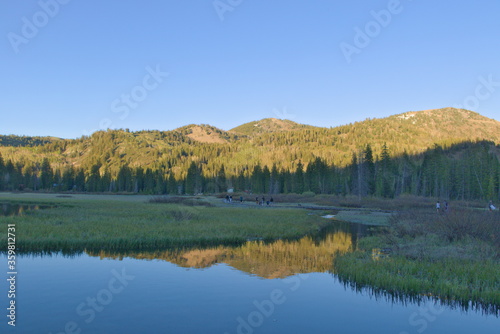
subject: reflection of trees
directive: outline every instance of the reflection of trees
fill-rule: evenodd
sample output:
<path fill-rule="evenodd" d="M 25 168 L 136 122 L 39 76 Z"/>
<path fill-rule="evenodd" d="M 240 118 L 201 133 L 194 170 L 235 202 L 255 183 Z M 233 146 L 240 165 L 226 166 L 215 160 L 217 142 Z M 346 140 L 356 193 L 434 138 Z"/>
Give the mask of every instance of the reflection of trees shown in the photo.
<path fill-rule="evenodd" d="M 328 235 L 316 242 L 312 237 L 307 236 L 295 241 L 280 240 L 270 243 L 266 243 L 262 241 L 249 241 L 238 247 L 229 247 L 221 246 L 203 249 L 177 250 L 169 250 L 153 252 L 108 253 L 104 251 L 98 252 L 89 252 L 90 255 L 105 258 L 117 258 L 130 257 L 138 259 L 161 259 L 183 267 L 200 268 L 205 268 L 217 263 L 225 263 L 239 270 L 265 278 L 283 278 L 297 273 L 320 272 L 331 270 L 333 258 L 336 253 L 344 253 L 352 250 L 352 236 L 349 232 L 337 231 Z"/>
<path fill-rule="evenodd" d="M 28 205 L 11 204 L 3 203 L 1 206 L 0 211 L 0 215 L 7 216 L 23 215 L 26 211 L 43 209 L 48 208 L 50 208 L 50 206 Z"/>
<path fill-rule="evenodd" d="M 327 271 L 331 269 L 334 254 L 338 252 L 344 253 L 350 250 L 352 245 L 352 239 L 350 234 L 340 231 L 333 234 L 327 235 L 326 238 L 317 243 L 310 237 L 305 237 L 297 241 L 284 241 L 280 240 L 267 245 L 261 242 L 255 242 L 247 243 L 241 247 L 235 249 L 232 253 L 232 258 L 225 262 L 237 269 L 267 278 L 281 278 L 298 273 L 319 272 Z"/>

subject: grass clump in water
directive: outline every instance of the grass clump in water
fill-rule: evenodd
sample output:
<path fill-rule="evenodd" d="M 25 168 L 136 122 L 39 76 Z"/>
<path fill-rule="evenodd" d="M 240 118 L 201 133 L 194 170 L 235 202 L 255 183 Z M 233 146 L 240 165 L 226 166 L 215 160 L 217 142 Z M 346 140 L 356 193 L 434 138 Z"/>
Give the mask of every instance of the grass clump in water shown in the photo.
<path fill-rule="evenodd" d="M 336 257 L 334 261 L 334 271 L 342 282 L 358 289 L 369 288 L 376 294 L 380 293 L 403 299 L 409 296 L 413 298 L 435 297 L 448 304 L 457 304 L 466 309 L 472 307 L 496 313 L 500 308 L 500 244 L 499 240 L 500 218 L 499 213 L 470 209 L 462 209 L 451 213 L 439 215 L 432 211 L 418 210 L 397 215 L 390 219 L 390 226 L 374 236 L 364 238 L 359 241 L 357 251 Z M 384 249 L 388 256 L 380 256 L 379 249 Z"/>

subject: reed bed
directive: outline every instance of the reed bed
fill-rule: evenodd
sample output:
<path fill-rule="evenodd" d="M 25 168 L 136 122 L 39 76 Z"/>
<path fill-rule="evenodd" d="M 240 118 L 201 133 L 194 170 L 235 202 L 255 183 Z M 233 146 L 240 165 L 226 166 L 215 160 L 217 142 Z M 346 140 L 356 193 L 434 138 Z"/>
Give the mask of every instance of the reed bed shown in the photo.
<path fill-rule="evenodd" d="M 16 242 L 18 250 L 22 252 L 61 252 L 69 253 L 87 250 L 150 250 L 174 247 L 210 246 L 222 244 L 229 245 L 241 244 L 250 239 L 270 240 L 296 238 L 318 231 L 326 224 L 323 219 L 308 215 L 305 210 L 287 209 L 261 210 L 249 208 L 225 208 L 202 206 L 193 206 L 181 204 L 162 204 L 143 202 L 108 200 L 104 196 L 99 199 L 51 199 L 51 203 L 58 207 L 44 210 L 28 211 L 21 216 L 7 217 L 0 217 L 0 225 L 16 224 Z M 0 243 L 6 245 L 6 235 L 0 235 Z"/>
<path fill-rule="evenodd" d="M 339 256 L 334 259 L 334 272 L 342 282 L 357 289 L 370 289 L 373 293 L 391 296 L 397 299 L 414 298 L 438 298 L 441 302 L 452 305 L 457 305 L 465 309 L 473 308 L 500 315 L 500 213 L 470 208 L 456 209 L 452 212 L 439 214 L 431 210 L 413 210 L 393 216 L 390 220 L 390 226 L 377 235 L 363 238 L 359 242 L 357 251 Z M 377 249 L 386 249 L 388 254 L 381 257 Z"/>
<path fill-rule="evenodd" d="M 492 313 L 498 313 L 500 309 L 500 265 L 493 260 L 475 261 L 470 260 L 446 259 L 435 261 L 411 260 L 402 256 L 397 256 L 379 260 L 373 260 L 368 252 L 357 251 L 334 258 L 334 270 L 341 282 L 358 290 L 368 289 L 375 294 L 387 295 L 403 301 L 407 298 L 419 300 L 430 297 L 439 299 L 442 303 L 467 309 L 476 309 Z"/>

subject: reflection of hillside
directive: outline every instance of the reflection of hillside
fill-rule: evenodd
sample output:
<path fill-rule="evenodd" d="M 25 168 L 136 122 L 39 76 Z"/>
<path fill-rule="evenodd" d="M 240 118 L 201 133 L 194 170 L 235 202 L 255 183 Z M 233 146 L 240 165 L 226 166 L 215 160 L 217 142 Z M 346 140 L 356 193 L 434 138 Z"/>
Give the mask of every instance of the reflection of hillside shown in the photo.
<path fill-rule="evenodd" d="M 229 247 L 221 246 L 203 249 L 177 250 L 169 250 L 153 252 L 136 252 L 113 254 L 103 251 L 95 253 L 89 251 L 90 255 L 105 258 L 118 258 L 129 257 L 139 259 L 161 259 L 183 267 L 200 268 L 205 268 L 217 263 L 225 263 L 239 270 L 265 278 L 283 278 L 297 273 L 324 272 L 331 269 L 334 254 L 338 252 L 345 253 L 352 249 L 352 236 L 349 232 L 337 231 L 333 233 L 328 234 L 319 241 L 307 236 L 295 241 L 288 241 L 280 240 L 270 243 L 259 241 L 249 241 L 238 247 Z"/>
<path fill-rule="evenodd" d="M 297 273 L 324 272 L 331 269 L 333 257 L 336 252 L 344 253 L 350 250 L 352 246 L 352 238 L 348 233 L 340 231 L 329 235 L 318 243 L 314 242 L 311 237 L 305 237 L 297 241 L 284 241 L 280 240 L 270 244 L 266 245 L 261 242 L 252 242 L 247 243 L 241 247 L 234 249 L 231 253 L 231 258 L 224 262 L 237 269 L 254 274 L 261 277 L 270 278 L 280 278 L 292 275 Z"/>

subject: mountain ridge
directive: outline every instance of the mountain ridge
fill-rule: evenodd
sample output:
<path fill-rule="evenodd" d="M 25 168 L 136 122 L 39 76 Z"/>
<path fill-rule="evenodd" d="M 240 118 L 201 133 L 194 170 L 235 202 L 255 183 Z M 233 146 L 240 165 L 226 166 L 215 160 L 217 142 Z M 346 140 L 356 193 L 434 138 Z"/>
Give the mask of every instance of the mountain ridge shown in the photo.
<path fill-rule="evenodd" d="M 250 190 L 259 193 L 301 193 L 305 192 L 389 196 L 407 193 L 429 196 L 448 196 L 476 198 L 500 194 L 500 122 L 466 110 L 449 108 L 417 112 L 408 112 L 379 119 L 372 119 L 332 128 L 301 126 L 294 123 L 269 119 L 249 124 L 246 134 L 225 131 L 206 124 L 192 124 L 170 131 L 148 130 L 133 132 L 126 130 L 99 131 L 77 139 L 57 139 L 7 136 L 7 142 L 0 135 L 0 190 L 44 189 L 73 190 L 95 192 L 141 192 L 153 194 L 178 193 L 218 193 L 233 186 L 240 191 Z"/>
<path fill-rule="evenodd" d="M 272 166 L 275 162 L 278 167 L 289 168 L 301 161 L 305 163 L 319 157 L 343 167 L 352 161 L 352 155 L 370 144 L 376 157 L 380 155 L 385 145 L 393 157 L 404 153 L 417 154 L 437 145 L 447 146 L 461 142 L 485 140 L 500 144 L 500 122 L 467 110 L 451 108 L 442 108 L 415 112 L 411 111 L 382 118 L 375 118 L 331 128 L 324 128 L 300 124 L 287 120 L 267 119 L 245 123 L 242 131 L 240 126 L 227 131 L 205 124 L 193 124 L 167 131 L 147 130 L 132 132 L 121 130 L 97 131 L 90 136 L 77 139 L 56 139 L 48 137 L 28 137 L 0 136 L 0 154 L 13 161 L 37 161 L 46 156 L 55 166 L 71 165 L 88 169 L 96 165 L 116 172 L 122 164 L 126 164 L 134 167 L 157 168 L 164 166 L 177 174 L 186 169 L 189 162 L 203 163 L 210 169 L 217 169 L 223 164 L 235 173 L 246 165 L 262 164 Z"/>
<path fill-rule="evenodd" d="M 427 117 L 432 118 L 441 122 L 452 122 L 456 126 L 460 125 L 459 123 L 465 121 L 471 121 L 476 123 L 478 130 L 480 130 L 480 125 L 487 123 L 496 124 L 500 125 L 500 122 L 469 110 L 448 107 L 418 111 L 409 111 L 380 118 L 370 118 L 352 123 L 331 127 L 323 127 L 299 123 L 286 119 L 268 118 L 247 122 L 227 130 L 222 129 L 209 124 L 190 124 L 176 128 L 172 130 L 144 130 L 132 131 L 132 133 L 153 132 L 178 132 L 196 141 L 211 143 L 226 143 L 238 138 L 255 137 L 266 133 L 285 132 L 308 129 L 313 130 L 327 129 L 333 130 L 365 123 L 394 120 L 397 119 L 412 122 L 415 126 L 417 121 L 421 121 Z M 37 146 L 42 145 L 59 140 L 75 140 L 49 136 L 37 136 L 15 135 L 14 134 L 4 135 L 0 135 L 0 146 Z M 108 130 L 98 130 L 89 136 L 90 137 L 95 133 Z M 116 129 L 113 131 L 126 131 L 122 129 Z M 454 115 L 456 119 L 453 121 L 451 115 Z"/>

